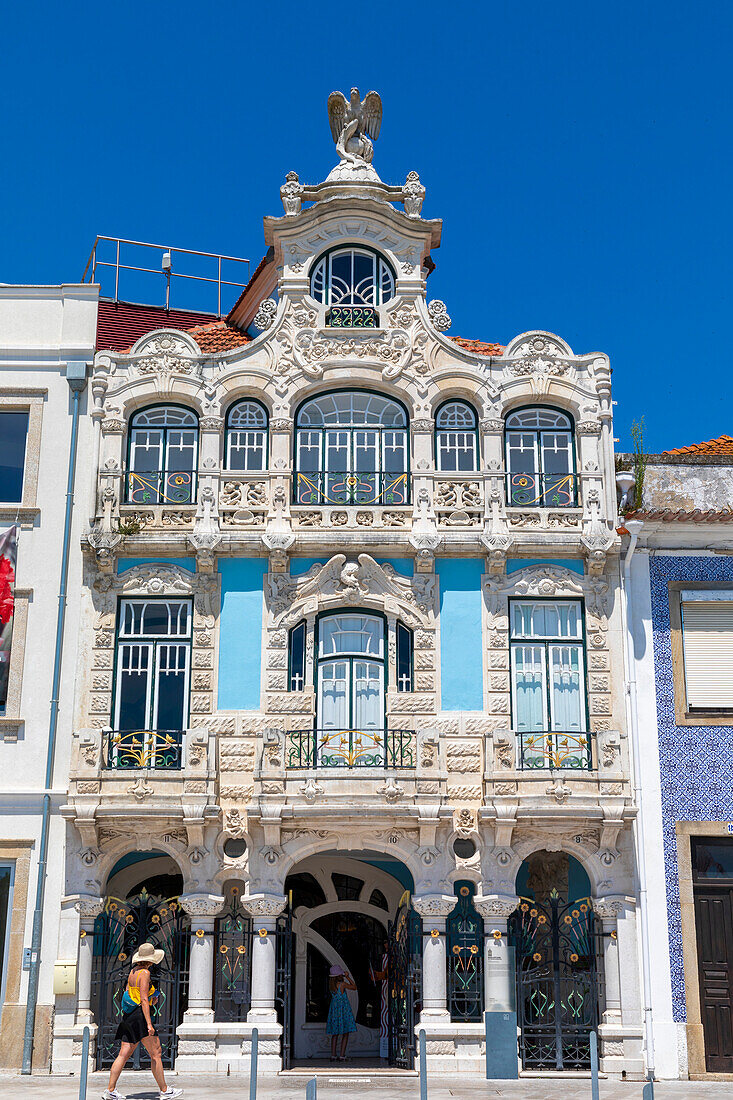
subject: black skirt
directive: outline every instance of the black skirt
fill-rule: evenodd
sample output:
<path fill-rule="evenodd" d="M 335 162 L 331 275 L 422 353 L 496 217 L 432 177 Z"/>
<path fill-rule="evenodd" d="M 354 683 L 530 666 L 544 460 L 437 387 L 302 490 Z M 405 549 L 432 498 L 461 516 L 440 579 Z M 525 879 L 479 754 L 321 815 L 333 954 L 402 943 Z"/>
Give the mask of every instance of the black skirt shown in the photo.
<path fill-rule="evenodd" d="M 117 1041 L 135 1044 L 139 1043 L 142 1039 L 148 1037 L 148 1026 L 143 1013 L 142 1007 L 138 1005 L 131 1013 L 123 1015 L 116 1032 L 115 1039 Z"/>

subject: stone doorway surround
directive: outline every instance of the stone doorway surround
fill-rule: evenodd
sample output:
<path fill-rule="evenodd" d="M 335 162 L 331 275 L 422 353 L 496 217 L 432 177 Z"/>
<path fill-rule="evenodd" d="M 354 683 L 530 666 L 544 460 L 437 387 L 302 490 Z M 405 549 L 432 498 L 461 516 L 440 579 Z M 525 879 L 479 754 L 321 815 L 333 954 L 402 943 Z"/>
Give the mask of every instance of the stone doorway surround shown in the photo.
<path fill-rule="evenodd" d="M 733 1081 L 733 1074 L 706 1071 L 705 1042 L 701 1009 L 697 941 L 692 874 L 691 837 L 731 837 L 726 821 L 678 821 L 675 826 L 680 906 L 682 950 L 685 986 L 687 1056 L 689 1078 L 693 1081 Z"/>

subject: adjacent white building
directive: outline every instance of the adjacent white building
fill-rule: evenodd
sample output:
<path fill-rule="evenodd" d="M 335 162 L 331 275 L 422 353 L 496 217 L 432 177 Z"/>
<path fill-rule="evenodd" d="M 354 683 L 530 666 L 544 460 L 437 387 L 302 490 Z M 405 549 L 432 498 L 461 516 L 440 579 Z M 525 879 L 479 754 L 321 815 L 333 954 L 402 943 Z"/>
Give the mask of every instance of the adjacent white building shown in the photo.
<path fill-rule="evenodd" d="M 57 958 L 60 900 L 65 888 L 63 858 L 66 827 L 60 813 L 68 788 L 82 570 L 79 542 L 88 521 L 90 490 L 86 377 L 95 349 L 98 286 L 9 286 L 0 286 L 0 537 L 15 528 L 17 552 L 10 661 L 0 703 L 0 1035 L 0 1068 L 17 1070 L 22 1065 L 30 964 L 23 951 L 32 947 L 44 799 L 48 799 L 48 856 L 43 905 L 33 1062 L 33 1069 L 49 1068 L 54 1007 L 53 970 Z M 78 456 L 72 481 L 76 507 L 68 534 L 69 557 L 65 624 L 61 665 L 55 663 L 71 442 L 75 418 L 78 432 Z M 53 719 L 57 733 L 51 769 L 47 779 L 48 742 Z M 54 669 L 60 674 L 57 710 L 52 704 Z"/>

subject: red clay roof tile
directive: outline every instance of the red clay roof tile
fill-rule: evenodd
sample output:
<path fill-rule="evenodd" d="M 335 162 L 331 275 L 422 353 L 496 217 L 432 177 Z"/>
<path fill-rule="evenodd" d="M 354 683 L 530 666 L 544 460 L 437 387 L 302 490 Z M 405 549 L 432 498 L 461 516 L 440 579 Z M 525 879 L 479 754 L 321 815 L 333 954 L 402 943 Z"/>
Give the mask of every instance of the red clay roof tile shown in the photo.
<path fill-rule="evenodd" d="M 661 452 L 666 455 L 733 455 L 733 437 L 729 435 L 723 435 L 715 439 L 708 441 L 669 450 Z"/>
<path fill-rule="evenodd" d="M 243 346 L 252 341 L 252 337 L 229 325 L 224 321 L 218 321 L 187 330 L 203 352 L 211 353 L 227 351 Z"/>
<path fill-rule="evenodd" d="M 454 336 L 449 338 L 465 350 L 484 356 L 500 356 L 504 350 L 504 346 L 493 343 L 487 343 L 479 340 L 475 340 L 464 338 L 458 336 Z"/>

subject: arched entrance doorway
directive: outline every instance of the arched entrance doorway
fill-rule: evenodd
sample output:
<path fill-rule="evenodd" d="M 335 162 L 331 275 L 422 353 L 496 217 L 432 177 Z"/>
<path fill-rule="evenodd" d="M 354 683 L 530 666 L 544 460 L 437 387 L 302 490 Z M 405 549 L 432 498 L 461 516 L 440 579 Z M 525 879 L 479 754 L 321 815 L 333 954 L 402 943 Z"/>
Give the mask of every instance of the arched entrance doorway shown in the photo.
<path fill-rule="evenodd" d="M 96 918 L 94 932 L 92 984 L 92 1006 L 98 1027 L 96 1051 L 96 1069 L 105 1069 L 111 1064 L 118 1051 L 115 1035 L 121 1016 L 121 1000 L 134 952 L 141 943 L 150 942 L 165 950 L 165 957 L 159 967 L 154 968 L 153 978 L 158 994 L 157 1002 L 152 1008 L 153 1021 L 161 1040 L 164 1064 L 170 1068 L 174 1065 L 177 1042 L 176 1031 L 187 1005 L 189 943 L 188 920 L 178 901 L 183 887 L 183 878 L 175 861 L 163 852 L 132 852 L 118 860 L 109 875 L 103 912 Z M 148 1054 L 140 1044 L 130 1064 L 133 1069 L 149 1066 Z"/>
<path fill-rule="evenodd" d="M 292 1049 L 295 1060 L 328 1061 L 331 1045 L 325 1029 L 330 1002 L 329 969 L 338 965 L 351 974 L 358 989 L 348 994 L 358 1029 L 349 1040 L 349 1060 L 387 1060 L 389 1053 L 388 981 L 386 977 L 389 931 L 406 893 L 412 890 L 412 877 L 404 864 L 379 852 L 361 852 L 348 855 L 333 852 L 311 856 L 294 867 L 284 886 L 291 900 L 293 942 Z"/>
<path fill-rule="evenodd" d="M 602 967 L 601 928 L 596 926 L 590 895 L 590 882 L 581 864 L 573 857 L 561 852 L 538 851 L 525 860 L 517 876 L 516 891 L 521 901 L 509 924 L 509 933 L 516 952 L 517 1009 L 520 1032 L 520 1055 L 524 1069 L 574 1070 L 590 1067 L 590 1032 L 597 1029 L 602 1009 Z"/>

